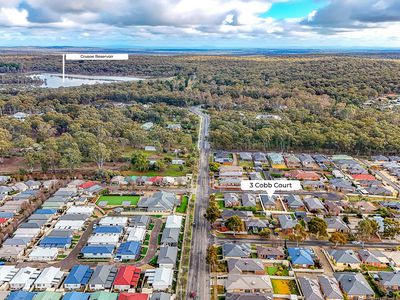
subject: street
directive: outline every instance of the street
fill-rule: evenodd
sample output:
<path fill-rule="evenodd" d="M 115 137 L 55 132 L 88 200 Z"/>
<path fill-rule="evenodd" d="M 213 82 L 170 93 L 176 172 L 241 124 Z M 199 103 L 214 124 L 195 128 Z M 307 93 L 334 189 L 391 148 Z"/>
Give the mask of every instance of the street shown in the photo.
<path fill-rule="evenodd" d="M 193 233 L 189 273 L 187 294 L 193 291 L 197 294 L 197 299 L 206 300 L 210 299 L 210 279 L 208 267 L 206 263 L 206 255 L 207 251 L 209 226 L 204 216 L 208 205 L 209 195 L 209 156 L 210 148 L 207 139 L 210 119 L 208 115 L 204 114 L 199 107 L 193 107 L 189 110 L 196 114 L 200 117 L 200 123 L 198 147 L 199 149 L 199 171 L 197 180 L 195 209 L 194 218 Z"/>

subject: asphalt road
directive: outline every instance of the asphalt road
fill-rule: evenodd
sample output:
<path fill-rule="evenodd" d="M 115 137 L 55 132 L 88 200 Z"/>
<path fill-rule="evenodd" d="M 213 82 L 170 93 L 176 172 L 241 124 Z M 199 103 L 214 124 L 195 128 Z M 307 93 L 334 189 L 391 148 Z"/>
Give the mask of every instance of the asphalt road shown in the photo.
<path fill-rule="evenodd" d="M 210 276 L 207 264 L 206 263 L 206 255 L 208 243 L 208 238 L 209 226 L 204 216 L 208 205 L 210 188 L 209 187 L 209 158 L 210 148 L 207 139 L 209 131 L 209 126 L 210 120 L 209 116 L 203 113 L 199 107 L 193 107 L 189 109 L 200 117 L 200 125 L 198 146 L 199 150 L 199 169 L 197 181 L 196 192 L 195 212 L 194 219 L 192 244 L 188 283 L 187 298 L 189 298 L 189 294 L 193 291 L 197 294 L 197 299 L 206 300 L 210 299 Z"/>

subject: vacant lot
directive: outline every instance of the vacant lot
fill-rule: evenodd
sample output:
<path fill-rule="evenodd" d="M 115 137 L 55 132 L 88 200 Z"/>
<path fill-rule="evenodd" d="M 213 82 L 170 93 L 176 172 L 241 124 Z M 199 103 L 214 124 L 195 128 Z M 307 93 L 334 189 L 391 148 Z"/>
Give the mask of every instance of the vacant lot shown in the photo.
<path fill-rule="evenodd" d="M 297 288 L 296 284 L 294 280 L 284 280 L 272 279 L 271 281 L 273 288 L 274 295 L 275 294 L 287 295 L 294 294 L 299 295 L 299 292 Z"/>
<path fill-rule="evenodd" d="M 96 203 L 97 204 L 101 203 L 102 202 L 107 202 L 107 205 L 112 206 L 118 206 L 125 202 L 131 202 L 129 203 L 133 206 L 137 205 L 138 202 L 140 198 L 140 196 L 130 195 L 125 195 L 121 196 L 117 195 L 102 195 L 104 196 L 100 196 Z"/>

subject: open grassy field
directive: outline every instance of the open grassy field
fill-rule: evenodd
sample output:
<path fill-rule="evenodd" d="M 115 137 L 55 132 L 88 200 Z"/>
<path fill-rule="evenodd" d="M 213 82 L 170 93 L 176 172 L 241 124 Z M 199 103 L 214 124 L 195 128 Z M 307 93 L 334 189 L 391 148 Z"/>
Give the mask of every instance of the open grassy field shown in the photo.
<path fill-rule="evenodd" d="M 125 195 L 121 196 L 117 195 L 104 195 L 100 196 L 96 203 L 97 204 L 101 203 L 102 202 L 107 202 L 109 206 L 117 206 L 122 205 L 123 202 L 129 201 L 133 207 L 134 206 L 137 205 L 138 201 L 139 203 L 140 196 L 130 195 Z"/>

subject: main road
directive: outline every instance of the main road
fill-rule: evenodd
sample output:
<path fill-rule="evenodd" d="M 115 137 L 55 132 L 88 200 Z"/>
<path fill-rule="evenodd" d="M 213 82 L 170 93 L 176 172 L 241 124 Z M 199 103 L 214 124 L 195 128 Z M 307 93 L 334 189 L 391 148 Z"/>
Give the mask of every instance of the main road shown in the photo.
<path fill-rule="evenodd" d="M 204 217 L 208 206 L 210 190 L 209 169 L 209 161 L 210 147 L 207 138 L 209 134 L 209 129 L 210 119 L 208 115 L 202 112 L 200 107 L 191 107 L 189 110 L 198 115 L 200 119 L 200 123 L 198 143 L 199 155 L 199 167 L 197 180 L 194 219 L 192 241 L 190 259 L 190 263 L 188 283 L 188 295 L 192 292 L 196 292 L 197 299 L 206 300 L 210 299 L 210 275 L 208 267 L 206 263 L 206 257 L 208 242 L 209 225 Z"/>

